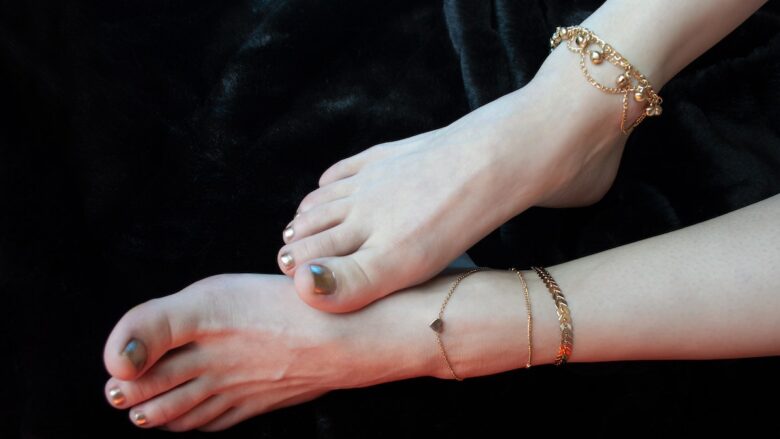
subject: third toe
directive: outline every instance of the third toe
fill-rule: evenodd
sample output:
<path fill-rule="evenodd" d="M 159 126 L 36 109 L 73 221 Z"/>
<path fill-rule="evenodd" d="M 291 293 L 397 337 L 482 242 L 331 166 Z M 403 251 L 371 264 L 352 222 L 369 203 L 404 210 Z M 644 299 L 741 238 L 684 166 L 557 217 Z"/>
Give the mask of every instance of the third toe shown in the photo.
<path fill-rule="evenodd" d="M 324 231 L 302 238 L 282 247 L 277 256 L 280 268 L 284 274 L 293 275 L 297 267 L 311 259 L 328 256 L 338 256 L 351 253 L 358 249 L 365 240 L 359 229 L 351 227 L 344 222 Z"/>
<path fill-rule="evenodd" d="M 138 404 L 150 399 L 196 377 L 201 371 L 200 360 L 194 352 L 186 348 L 160 360 L 147 374 L 133 381 L 122 381 L 112 377 L 106 384 L 105 394 L 108 400 L 114 407 L 124 408 Z"/>

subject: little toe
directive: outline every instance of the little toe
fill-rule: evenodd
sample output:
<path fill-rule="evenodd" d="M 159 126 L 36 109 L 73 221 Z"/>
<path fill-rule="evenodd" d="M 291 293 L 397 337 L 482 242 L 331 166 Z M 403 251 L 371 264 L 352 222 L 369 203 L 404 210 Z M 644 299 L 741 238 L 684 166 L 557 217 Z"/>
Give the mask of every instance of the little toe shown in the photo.
<path fill-rule="evenodd" d="M 283 232 L 283 241 L 287 244 L 333 227 L 341 223 L 348 213 L 352 204 L 348 198 L 342 198 L 334 201 L 319 205 L 296 216 L 294 220 L 290 222 Z"/>
<path fill-rule="evenodd" d="M 280 268 L 285 275 L 295 276 L 296 267 L 314 258 L 329 256 L 338 256 L 351 253 L 358 249 L 365 239 L 358 229 L 346 223 L 342 223 L 320 233 L 305 237 L 282 247 L 277 256 Z"/>
<path fill-rule="evenodd" d="M 149 428 L 164 425 L 183 415 L 210 396 L 215 385 L 204 377 L 199 377 L 132 408 L 129 413 L 131 421 L 140 427 Z"/>
<path fill-rule="evenodd" d="M 347 256 L 319 258 L 309 261 L 296 272 L 294 279 L 296 290 L 303 301 L 313 307 L 324 311 L 338 313 L 355 311 L 386 295 L 394 287 L 386 282 L 378 282 L 378 274 L 372 268 L 371 263 L 373 250 L 369 248 L 360 250 Z"/>
<path fill-rule="evenodd" d="M 195 349 L 187 345 L 179 351 L 172 352 L 164 357 L 151 368 L 148 372 L 136 380 L 132 381 L 124 381 L 111 377 L 105 385 L 105 394 L 109 402 L 116 408 L 124 408 L 133 406 L 150 399 L 198 376 L 203 370 L 202 361 L 199 355 L 195 354 Z"/>
<path fill-rule="evenodd" d="M 147 301 L 129 310 L 117 323 L 109 336 L 104 349 L 104 363 L 109 373 L 116 378 L 127 381 L 136 379 L 155 364 L 166 352 L 192 341 L 204 316 L 211 308 L 207 306 L 201 306 L 202 294 L 196 294 L 208 288 L 206 284 L 217 282 L 218 276 L 213 276 L 196 283 L 173 295 Z"/>

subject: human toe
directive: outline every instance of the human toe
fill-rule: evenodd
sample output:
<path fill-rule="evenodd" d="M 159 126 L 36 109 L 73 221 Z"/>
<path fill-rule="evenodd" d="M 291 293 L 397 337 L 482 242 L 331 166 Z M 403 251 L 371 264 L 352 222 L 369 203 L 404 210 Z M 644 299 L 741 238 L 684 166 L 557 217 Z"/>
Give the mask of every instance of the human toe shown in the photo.
<path fill-rule="evenodd" d="M 283 241 L 288 244 L 295 241 L 333 227 L 341 223 L 348 213 L 351 203 L 348 198 L 344 198 L 316 206 L 311 209 L 296 215 L 295 219 L 289 223 L 282 233 Z"/>
<path fill-rule="evenodd" d="M 316 189 L 306 195 L 301 201 L 297 209 L 297 213 L 302 213 L 314 208 L 319 205 L 343 198 L 348 196 L 354 192 L 356 182 L 350 178 L 346 178 Z"/>
<path fill-rule="evenodd" d="M 214 385 L 205 377 L 199 377 L 147 401 L 133 407 L 129 412 L 130 420 L 140 427 L 149 428 L 164 425 L 174 420 L 188 412 L 211 395 Z"/>
<path fill-rule="evenodd" d="M 173 295 L 147 301 L 131 309 L 118 321 L 108 338 L 104 350 L 104 362 L 107 370 L 113 377 L 127 381 L 136 379 L 149 369 L 168 351 L 181 346 L 193 340 L 199 327 L 200 322 L 206 320 L 213 307 L 203 303 L 205 294 L 219 288 L 220 276 L 213 276 L 196 283 Z"/>
<path fill-rule="evenodd" d="M 169 422 L 164 425 L 164 429 L 169 431 L 178 432 L 193 430 L 209 423 L 222 415 L 231 409 L 235 399 L 225 394 L 217 394 L 210 397 L 196 406 L 186 413 Z"/>
<path fill-rule="evenodd" d="M 320 257 L 344 255 L 356 251 L 365 240 L 359 229 L 347 223 L 342 223 L 336 226 L 319 233 L 302 238 L 284 246 L 278 252 L 277 259 L 280 268 L 285 275 L 294 276 L 297 267 L 311 259 Z"/>
<path fill-rule="evenodd" d="M 296 289 L 301 299 L 312 307 L 329 312 L 339 313 L 355 311 L 379 299 L 394 290 L 395 285 L 392 281 L 384 282 L 379 281 L 381 275 L 371 263 L 373 249 L 362 249 L 352 254 L 339 257 L 329 257 L 313 259 L 305 264 L 302 269 L 297 271 L 294 278 Z"/>
<path fill-rule="evenodd" d="M 150 399 L 198 376 L 202 370 L 201 359 L 189 345 L 182 350 L 173 353 L 160 360 L 155 366 L 137 380 L 129 381 L 124 381 L 113 377 L 108 380 L 105 386 L 104 392 L 110 404 L 117 408 L 123 408 L 130 407 Z"/>

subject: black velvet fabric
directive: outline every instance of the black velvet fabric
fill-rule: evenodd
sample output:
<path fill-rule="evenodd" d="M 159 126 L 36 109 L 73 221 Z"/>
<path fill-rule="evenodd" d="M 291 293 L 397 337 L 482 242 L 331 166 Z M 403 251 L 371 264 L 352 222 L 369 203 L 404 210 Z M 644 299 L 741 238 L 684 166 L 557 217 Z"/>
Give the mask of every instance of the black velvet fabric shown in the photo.
<path fill-rule="evenodd" d="M 0 3 L 0 83 L 4 113 L 0 121 L 0 283 L 4 301 L 2 325 L 3 419 L 0 437 L 47 438 L 159 437 L 166 432 L 138 429 L 103 399 L 102 345 L 119 316 L 138 302 L 172 293 L 203 277 L 222 272 L 279 272 L 275 260 L 282 229 L 328 165 L 377 143 L 399 139 L 442 126 L 527 83 L 548 53 L 548 38 L 556 26 L 579 23 L 601 4 L 597 1 L 367 0 L 62 2 L 33 0 Z M 780 7 L 769 1 L 761 10 L 665 86 L 664 116 L 646 121 L 630 136 L 615 184 L 601 202 L 586 208 L 560 210 L 531 208 L 490 235 L 468 251 L 478 264 L 500 267 L 558 263 L 693 224 L 780 193 Z M 458 437 L 538 434 L 726 432 L 758 430 L 775 407 L 756 398 L 778 393 L 777 358 L 696 362 L 622 362 L 541 367 L 455 382 L 421 378 L 364 389 L 334 392 L 312 402 L 260 416 L 216 436 L 270 438 Z"/>

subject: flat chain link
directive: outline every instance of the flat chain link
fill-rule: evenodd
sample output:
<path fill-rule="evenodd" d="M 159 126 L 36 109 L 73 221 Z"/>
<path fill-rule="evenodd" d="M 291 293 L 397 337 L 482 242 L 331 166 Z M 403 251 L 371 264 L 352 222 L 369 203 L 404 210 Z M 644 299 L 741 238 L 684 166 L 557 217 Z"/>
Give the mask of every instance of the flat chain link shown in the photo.
<path fill-rule="evenodd" d="M 555 303 L 561 334 L 561 340 L 554 364 L 558 366 L 565 364 L 571 356 L 573 347 L 573 326 L 570 311 L 566 300 L 559 286 L 548 271 L 543 267 L 531 267 L 542 280 L 548 289 Z"/>

